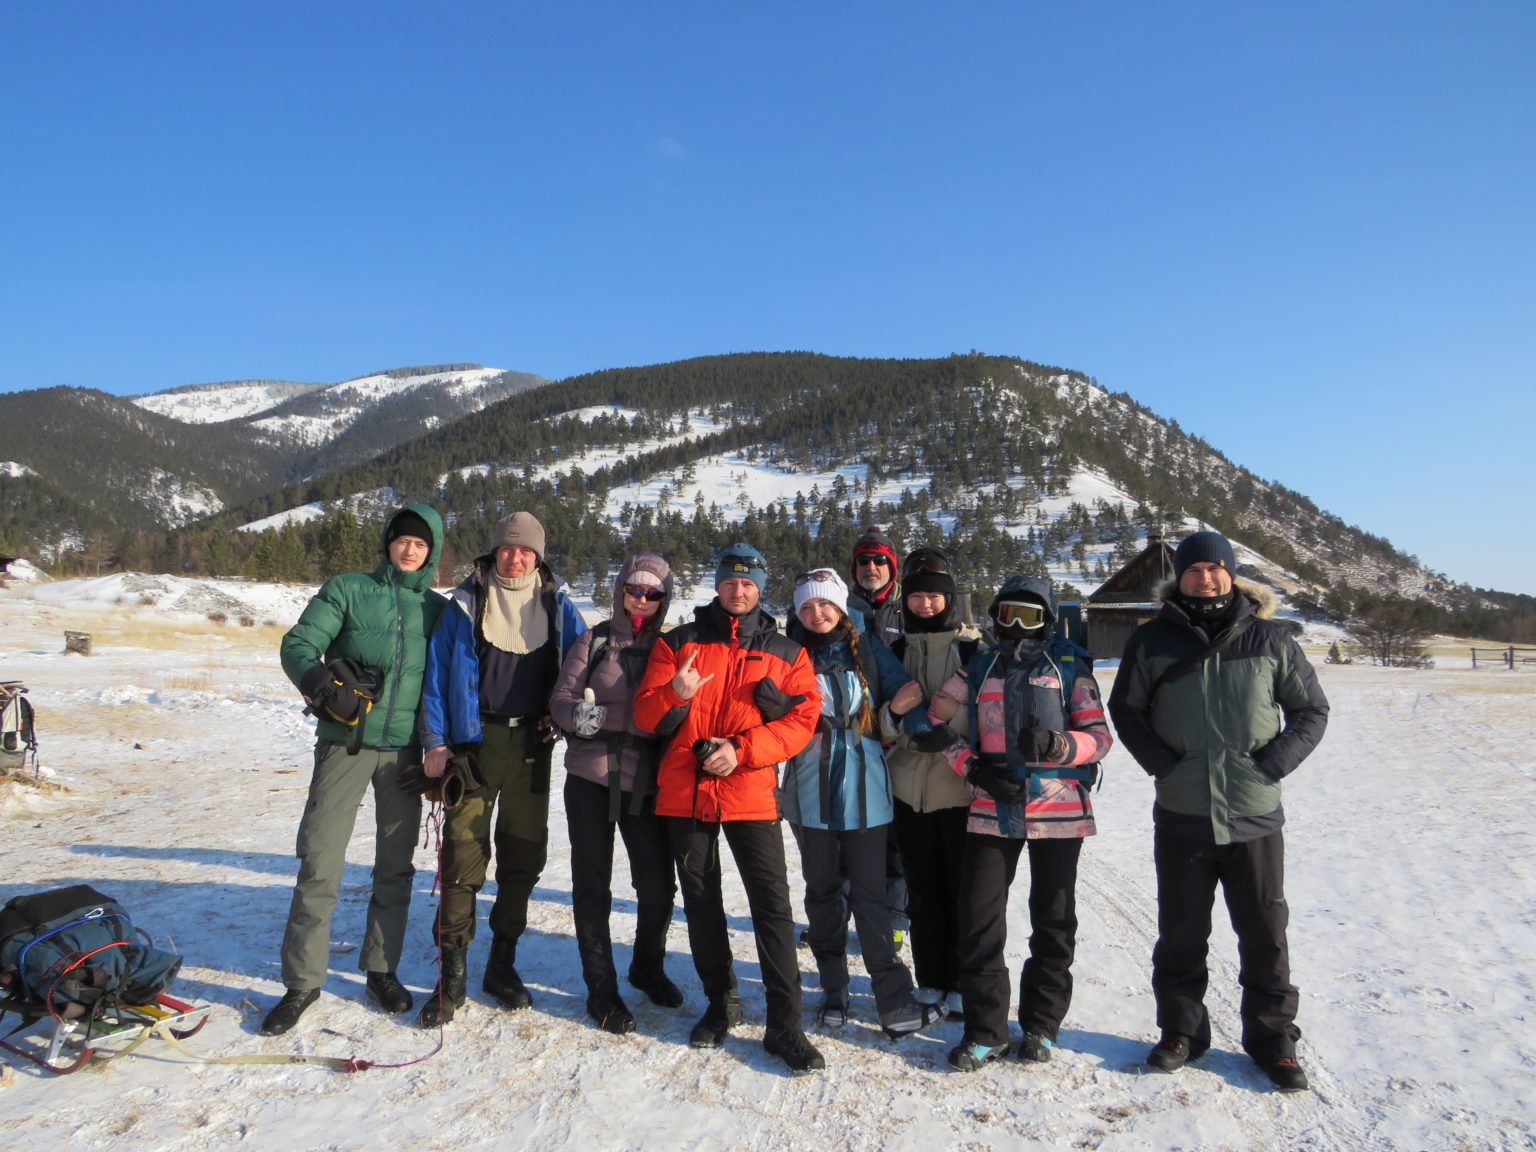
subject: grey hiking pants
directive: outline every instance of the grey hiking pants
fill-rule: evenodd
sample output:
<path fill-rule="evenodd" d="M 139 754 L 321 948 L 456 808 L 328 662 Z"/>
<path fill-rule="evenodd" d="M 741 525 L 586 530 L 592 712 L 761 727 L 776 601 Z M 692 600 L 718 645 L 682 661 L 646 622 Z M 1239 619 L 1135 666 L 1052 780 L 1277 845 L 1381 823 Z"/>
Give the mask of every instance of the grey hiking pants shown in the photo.
<path fill-rule="evenodd" d="M 401 956 L 414 874 L 413 858 L 421 815 L 421 798 L 405 793 L 397 784 L 401 768 L 420 761 L 419 749 L 380 750 L 366 747 L 349 756 L 344 745 L 322 740 L 316 744 L 314 771 L 295 849 L 300 862 L 281 952 L 282 979 L 286 988 L 308 990 L 325 986 L 330 956 L 330 926 L 346 864 L 346 853 L 360 805 L 371 782 L 374 794 L 376 827 L 372 885 L 365 934 L 357 966 L 364 971 L 395 971 Z"/>

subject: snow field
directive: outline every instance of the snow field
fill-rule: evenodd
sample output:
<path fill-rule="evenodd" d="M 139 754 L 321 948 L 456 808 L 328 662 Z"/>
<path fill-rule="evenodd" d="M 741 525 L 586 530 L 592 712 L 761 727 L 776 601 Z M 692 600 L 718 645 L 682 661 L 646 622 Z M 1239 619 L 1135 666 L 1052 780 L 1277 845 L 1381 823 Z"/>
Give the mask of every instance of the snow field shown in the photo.
<path fill-rule="evenodd" d="M 725 889 L 748 1019 L 719 1052 L 689 1050 L 687 1032 L 704 1007 L 678 906 L 668 966 L 689 1001 L 674 1013 L 629 995 L 640 1031 L 614 1038 L 588 1023 L 569 913 L 570 872 L 556 767 L 549 857 L 518 963 L 537 1000 L 532 1012 L 504 1014 L 477 991 L 487 946 L 484 929 L 471 954 L 472 998 L 436 1056 L 409 1067 L 345 1075 L 313 1067 L 192 1065 L 166 1048 L 59 1080 L 22 1065 L 0 1095 L 0 1146 L 124 1150 L 582 1147 L 712 1149 L 1142 1149 L 1495 1150 L 1536 1148 L 1536 1043 L 1530 1039 L 1536 988 L 1536 835 L 1528 815 L 1535 769 L 1536 681 L 1529 674 L 1455 669 L 1415 672 L 1318 665 L 1335 710 L 1324 745 L 1286 784 L 1291 946 L 1302 997 L 1302 1057 L 1316 1091 L 1281 1098 L 1238 1049 L 1236 945 L 1219 912 L 1212 945 L 1214 1052 L 1174 1077 L 1147 1073 L 1139 1062 L 1156 1036 L 1147 976 L 1156 928 L 1148 780 L 1117 746 L 1095 799 L 1101 832 L 1083 849 L 1076 996 L 1052 1063 L 1026 1069 L 1011 1059 L 968 1077 L 944 1066 L 962 1028 L 952 1021 L 896 1045 L 878 1033 L 867 983 L 855 961 L 855 1024 L 814 1038 L 829 1061 L 824 1075 L 794 1079 L 761 1050 L 762 997 L 743 893 L 728 862 Z M 262 1038 L 255 1029 L 280 990 L 276 957 L 295 867 L 291 851 L 310 766 L 311 725 L 276 663 L 278 626 L 243 628 L 178 613 L 168 588 L 158 609 L 91 580 L 0 590 L 0 679 L 26 680 L 38 710 L 43 764 L 68 793 L 0 784 L 0 897 L 87 881 L 122 899 L 141 925 L 188 958 L 176 991 L 214 1006 L 211 1023 L 188 1045 L 205 1056 L 302 1052 L 397 1063 L 430 1053 L 437 1036 L 381 1015 L 364 1000 L 355 964 L 369 888 L 371 816 L 364 802 L 333 927 L 335 967 L 324 997 L 288 1037 Z M 420 995 L 434 982 L 432 850 L 422 847 L 402 979 Z M 613 930 L 620 972 L 627 967 L 634 909 L 622 852 L 616 853 Z M 1009 962 L 1016 972 L 1027 947 L 1027 864 L 1011 896 Z M 291 621 L 309 590 L 242 588 Z M 92 631 L 95 656 L 63 656 L 63 628 Z M 809 1022 L 818 994 L 811 956 L 801 952 Z M 792 837 L 785 834 L 796 905 L 801 891 Z"/>

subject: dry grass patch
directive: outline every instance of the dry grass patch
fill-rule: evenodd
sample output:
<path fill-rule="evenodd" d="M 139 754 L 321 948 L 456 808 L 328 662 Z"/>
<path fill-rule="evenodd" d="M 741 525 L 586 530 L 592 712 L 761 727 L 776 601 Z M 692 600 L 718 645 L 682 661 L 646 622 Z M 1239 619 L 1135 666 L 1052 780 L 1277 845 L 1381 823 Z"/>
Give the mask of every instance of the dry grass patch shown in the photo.
<path fill-rule="evenodd" d="M 242 649 L 275 651 L 287 627 L 269 624 L 242 629 L 203 620 L 180 620 L 172 622 L 147 616 L 115 615 L 99 619 L 77 630 L 89 632 L 94 646 L 130 647 L 157 650 L 195 651 L 199 643 L 216 642 L 216 650 Z"/>

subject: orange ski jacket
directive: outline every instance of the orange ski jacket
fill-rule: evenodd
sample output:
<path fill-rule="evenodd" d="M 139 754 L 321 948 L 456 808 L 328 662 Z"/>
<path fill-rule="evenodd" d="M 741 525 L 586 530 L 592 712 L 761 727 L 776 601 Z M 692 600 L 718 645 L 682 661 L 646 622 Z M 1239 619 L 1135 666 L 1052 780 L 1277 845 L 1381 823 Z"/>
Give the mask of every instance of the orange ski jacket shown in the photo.
<path fill-rule="evenodd" d="M 635 721 L 642 730 L 671 737 L 658 770 L 657 814 L 710 821 L 779 819 L 776 766 L 807 746 L 821 711 L 821 700 L 810 658 L 804 648 L 779 632 L 774 618 L 759 609 L 743 617 L 730 617 L 716 601 L 695 610 L 695 619 L 661 636 L 652 650 L 642 684 L 635 697 Z M 731 739 L 737 747 L 738 766 L 729 776 L 718 777 L 698 772 L 692 747 L 700 738 Z M 754 699 L 757 684 L 771 678 L 788 695 L 805 697 L 780 718 L 766 722 Z M 691 700 L 682 700 L 671 686 L 677 667 L 692 653 L 697 672 L 714 678 L 702 684 Z"/>

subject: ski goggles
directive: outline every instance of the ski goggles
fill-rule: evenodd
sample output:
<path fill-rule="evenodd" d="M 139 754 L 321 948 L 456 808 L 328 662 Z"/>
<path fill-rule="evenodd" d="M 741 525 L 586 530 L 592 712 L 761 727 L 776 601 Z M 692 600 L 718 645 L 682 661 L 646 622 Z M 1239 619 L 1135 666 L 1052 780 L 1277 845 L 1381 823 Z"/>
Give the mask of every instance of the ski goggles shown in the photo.
<path fill-rule="evenodd" d="M 1034 602 L 1004 601 L 996 605 L 995 618 L 1000 627 L 1019 627 L 1025 629 L 1039 628 L 1046 622 L 1047 616 L 1044 606 Z"/>
<path fill-rule="evenodd" d="M 903 568 L 903 576 L 910 576 L 918 573 L 949 574 L 948 564 L 944 557 L 934 552 L 919 553 L 908 557 Z"/>
<path fill-rule="evenodd" d="M 717 567 L 725 569 L 730 573 L 739 574 L 744 576 L 755 570 L 766 572 L 766 567 L 762 560 L 754 556 L 749 557 L 735 554 L 728 554 L 721 557 Z"/>
<path fill-rule="evenodd" d="M 838 579 L 838 574 L 830 569 L 823 568 L 802 573 L 796 576 L 794 584 L 797 588 L 813 582 L 826 582 Z"/>
<path fill-rule="evenodd" d="M 876 565 L 883 566 L 890 566 L 891 562 L 890 557 L 882 553 L 871 552 L 856 555 L 854 561 L 855 567 Z"/>
<path fill-rule="evenodd" d="M 624 593 L 636 599 L 644 601 L 661 601 L 664 597 L 664 592 L 660 589 L 651 586 L 627 583 L 623 587 Z"/>

